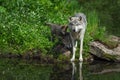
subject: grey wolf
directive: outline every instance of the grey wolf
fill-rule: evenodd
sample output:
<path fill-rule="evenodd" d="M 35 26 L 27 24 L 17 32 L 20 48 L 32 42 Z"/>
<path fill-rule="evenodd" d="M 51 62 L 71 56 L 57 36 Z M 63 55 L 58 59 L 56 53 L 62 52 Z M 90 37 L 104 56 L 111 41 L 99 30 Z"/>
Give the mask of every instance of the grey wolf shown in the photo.
<path fill-rule="evenodd" d="M 82 54 L 83 46 L 83 42 L 85 31 L 87 26 L 87 22 L 85 14 L 81 13 L 78 13 L 73 16 L 69 18 L 69 22 L 68 27 L 70 31 L 70 34 L 72 46 L 72 51 L 73 55 L 71 59 L 71 61 L 74 61 L 75 59 L 75 54 L 77 47 L 77 42 L 79 39 L 80 43 L 80 49 L 79 56 L 80 54 L 79 59 L 79 61 L 83 61 Z"/>
<path fill-rule="evenodd" d="M 51 39 L 53 41 L 55 37 L 63 37 L 61 36 L 65 35 L 66 32 L 68 27 L 63 25 L 56 24 L 52 23 L 46 23 L 49 27 L 50 25 L 51 31 L 51 36 L 52 34 Z"/>

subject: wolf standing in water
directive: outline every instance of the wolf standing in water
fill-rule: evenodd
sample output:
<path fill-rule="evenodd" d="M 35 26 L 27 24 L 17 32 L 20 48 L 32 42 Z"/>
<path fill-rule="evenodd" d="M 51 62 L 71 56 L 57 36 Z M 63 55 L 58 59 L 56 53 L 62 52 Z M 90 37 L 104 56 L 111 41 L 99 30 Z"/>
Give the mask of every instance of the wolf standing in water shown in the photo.
<path fill-rule="evenodd" d="M 82 55 L 83 45 L 83 41 L 85 32 L 87 25 L 86 17 L 85 14 L 81 13 L 78 13 L 73 16 L 69 18 L 69 22 L 68 27 L 70 30 L 71 42 L 72 40 L 71 44 L 72 42 L 72 49 L 73 53 L 72 51 L 73 55 L 71 59 L 71 61 L 74 61 L 75 59 L 75 54 L 77 47 L 77 41 L 80 40 L 80 53 L 79 51 L 80 54 L 79 61 L 83 61 Z"/>

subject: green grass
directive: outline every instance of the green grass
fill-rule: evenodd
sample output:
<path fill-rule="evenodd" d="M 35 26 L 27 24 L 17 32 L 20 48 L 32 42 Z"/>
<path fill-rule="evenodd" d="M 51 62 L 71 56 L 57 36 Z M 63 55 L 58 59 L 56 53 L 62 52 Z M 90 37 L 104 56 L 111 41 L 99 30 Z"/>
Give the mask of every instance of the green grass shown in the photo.
<path fill-rule="evenodd" d="M 101 24 L 101 18 L 97 9 L 95 8 L 100 7 L 97 5 L 102 2 L 99 0 L 99 2 L 95 1 L 94 2 L 86 1 L 78 2 L 78 0 L 73 0 L 69 2 L 66 1 L 68 0 L 61 1 L 63 0 L 33 0 L 35 1 L 27 0 L 1 0 L 0 3 L 0 20 L 0 52 L 3 53 L 7 53 L 22 54 L 27 51 L 34 48 L 40 49 L 45 54 L 50 52 L 52 48 L 55 43 L 50 41 L 50 29 L 45 24 L 45 22 L 49 22 L 66 25 L 68 22 L 68 18 L 75 13 L 82 12 L 86 14 L 88 23 L 87 30 L 85 36 L 84 47 L 84 51 L 87 52 L 89 51 L 89 45 L 88 47 L 89 42 L 99 38 L 102 39 L 104 38 L 104 34 L 106 29 L 106 25 Z M 91 6 L 95 6 L 93 5 L 97 6 L 94 8 Z"/>

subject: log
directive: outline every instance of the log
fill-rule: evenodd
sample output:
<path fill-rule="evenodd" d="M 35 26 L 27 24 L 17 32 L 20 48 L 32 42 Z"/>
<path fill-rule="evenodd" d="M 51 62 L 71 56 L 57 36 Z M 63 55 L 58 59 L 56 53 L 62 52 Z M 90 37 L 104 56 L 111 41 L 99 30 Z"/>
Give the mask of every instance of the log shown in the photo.
<path fill-rule="evenodd" d="M 113 36 L 110 40 L 113 44 L 115 40 L 116 43 L 117 41 L 117 46 L 113 48 L 109 48 L 108 46 L 104 44 L 99 41 L 94 41 L 90 43 L 90 53 L 95 56 L 99 58 L 104 59 L 110 61 L 120 62 L 120 38 L 115 36 Z"/>

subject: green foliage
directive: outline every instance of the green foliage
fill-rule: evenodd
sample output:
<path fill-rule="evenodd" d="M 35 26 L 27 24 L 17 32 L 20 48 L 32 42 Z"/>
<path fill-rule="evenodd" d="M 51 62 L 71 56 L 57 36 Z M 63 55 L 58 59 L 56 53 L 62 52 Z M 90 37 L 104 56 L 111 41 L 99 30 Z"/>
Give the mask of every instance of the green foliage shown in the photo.
<path fill-rule="evenodd" d="M 31 49 L 35 48 L 40 49 L 44 52 L 42 53 L 48 53 L 56 43 L 57 42 L 51 42 L 50 39 L 50 35 L 51 37 L 49 26 L 48 28 L 45 24 L 45 22 L 50 22 L 60 24 L 67 25 L 68 21 L 67 19 L 72 15 L 75 13 L 82 12 L 86 14 L 88 23 L 87 29 L 85 37 L 84 46 L 84 51 L 87 52 L 88 52 L 89 48 L 88 45 L 90 41 L 101 38 L 103 39 L 104 38 L 103 36 L 105 31 L 105 27 L 101 27 L 100 20 L 98 15 L 97 10 L 91 9 L 93 10 L 88 10 L 88 7 L 84 7 L 89 3 L 87 2 L 83 4 L 79 3 L 78 0 L 66 1 L 68 0 L 61 1 L 63 0 L 33 0 L 35 1 L 27 0 L 10 0 L 12 1 L 6 0 L 1 0 L 0 3 L 1 3 L 0 10 L 0 33 L 0 51 L 4 53 L 9 53 L 7 52 L 16 53 L 23 53 L 28 50 Z M 90 6 L 94 4 L 92 4 L 87 5 Z"/>
<path fill-rule="evenodd" d="M 64 1 L 56 0 L 33 0 L 35 1 L 27 0 L 10 0 L 12 1 L 6 0 L 1 0 L 0 3 L 1 3 L 0 10 L 1 15 L 0 18 L 1 18 L 0 25 L 0 46 L 0 51 L 3 53 L 23 53 L 28 50 L 34 48 L 42 49 L 43 53 L 47 53 L 52 47 L 55 43 L 49 41 L 50 35 L 50 29 L 46 26 L 43 24 L 46 22 L 51 22 L 56 23 L 63 24 L 67 23 L 67 19 L 71 14 L 72 10 L 70 10 L 72 5 L 76 5 L 74 3 L 77 3 L 77 1 L 72 1 L 75 2 L 68 5 L 68 2 Z"/>
<path fill-rule="evenodd" d="M 86 2 L 85 0 L 83 4 L 81 0 L 80 4 L 83 8 L 84 6 L 85 12 L 90 12 L 94 10 L 96 11 L 98 16 L 100 20 L 100 22 L 99 22 L 101 26 L 99 27 L 104 26 L 106 27 L 106 30 L 108 34 L 112 34 L 113 36 L 113 34 L 117 36 L 120 36 L 119 26 L 120 26 L 119 22 L 120 20 L 119 13 L 120 15 L 120 9 L 119 11 L 120 7 L 120 1 L 118 0 L 112 1 L 114 0 L 99 0 L 95 1 L 97 0 L 91 0 L 93 1 L 86 0 Z"/>
<path fill-rule="evenodd" d="M 85 53 L 89 52 L 89 45 L 90 41 L 99 40 L 101 40 L 105 38 L 104 34 L 105 36 L 105 28 L 100 26 L 100 22 L 97 12 L 94 10 L 88 13 L 87 14 L 87 20 L 88 24 L 87 25 L 87 29 L 85 34 L 84 45 L 84 51 Z M 84 56 L 88 56 L 90 54 L 84 54 Z"/>
<path fill-rule="evenodd" d="M 50 42 L 48 38 L 50 35 L 50 31 L 45 25 L 44 27 L 44 23 L 46 19 L 46 15 L 44 15 L 46 11 L 41 11 L 43 10 L 45 6 L 42 5 L 46 3 L 43 3 L 41 6 L 39 1 L 39 3 L 34 1 L 20 0 L 14 0 L 10 1 L 1 1 L 2 5 L 0 8 L 1 16 L 0 15 L 1 20 L 0 27 L 0 45 L 1 43 L 0 48 L 1 52 L 8 53 L 8 52 L 15 53 L 22 53 L 29 49 L 36 48 L 41 49 L 45 54 L 52 46 L 52 42 Z M 44 2 L 43 0 L 42 2 Z M 48 4 L 47 2 L 46 4 Z"/>
<path fill-rule="evenodd" d="M 69 61 L 70 59 L 71 58 L 62 54 L 58 56 L 58 60 L 61 61 Z"/>

